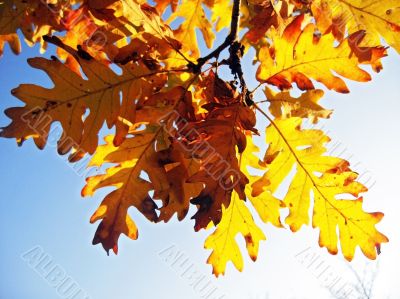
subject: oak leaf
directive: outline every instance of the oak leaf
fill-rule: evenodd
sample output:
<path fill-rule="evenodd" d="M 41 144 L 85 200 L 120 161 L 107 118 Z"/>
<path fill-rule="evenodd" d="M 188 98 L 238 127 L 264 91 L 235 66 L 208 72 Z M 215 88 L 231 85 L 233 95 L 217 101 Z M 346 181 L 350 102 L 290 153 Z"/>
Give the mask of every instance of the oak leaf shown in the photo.
<path fill-rule="evenodd" d="M 302 31 L 301 27 L 303 22 L 304 16 L 300 15 L 291 24 L 287 26 L 281 37 L 279 34 L 271 34 L 272 46 L 262 48 L 259 53 L 259 59 L 261 64 L 257 72 L 257 79 L 262 82 L 266 82 L 282 89 L 292 88 L 292 83 L 296 83 L 301 90 L 306 90 L 315 89 L 311 79 L 313 79 L 323 84 L 328 88 L 339 92 L 346 93 L 349 91 L 344 81 L 338 76 L 357 81 L 364 82 L 371 80 L 371 76 L 367 72 L 360 68 L 361 64 L 371 64 L 376 72 L 381 69 L 380 58 L 386 55 L 385 49 L 381 47 L 369 48 L 364 48 L 361 52 L 359 45 L 365 33 L 359 32 L 353 34 L 341 42 L 338 46 L 334 47 L 334 39 L 333 35 L 323 35 L 318 38 L 315 34 L 315 25 L 311 23 L 307 25 Z M 333 72 L 337 73 L 339 76 L 333 74 Z"/>
<path fill-rule="evenodd" d="M 337 246 L 338 240 L 336 230 L 338 228 L 342 252 L 346 259 L 351 260 L 354 254 L 357 245 L 369 259 L 375 259 L 380 244 L 388 241 L 387 237 L 376 230 L 375 225 L 383 218 L 383 213 L 367 213 L 362 210 L 362 199 L 358 194 L 367 191 L 366 187 L 356 181 L 357 174 L 350 170 L 348 162 L 342 159 L 324 155 L 326 151 L 325 145 L 330 139 L 319 130 L 301 128 L 302 118 L 293 117 L 288 119 L 276 118 L 266 131 L 267 141 L 269 146 L 263 160 L 267 169 L 262 178 L 252 184 L 252 196 L 258 196 L 264 192 L 273 194 L 289 175 L 290 171 L 295 168 L 294 178 L 290 180 L 290 185 L 283 202 L 289 209 L 289 214 L 284 221 L 290 226 L 292 231 L 298 231 L 302 225 L 308 225 L 310 220 L 309 214 L 312 198 L 314 203 L 312 221 L 314 227 L 320 230 L 319 243 L 321 247 L 326 247 L 330 253 L 334 254 L 338 252 Z"/>
<path fill-rule="evenodd" d="M 172 6 L 173 10 L 167 21 L 170 24 L 182 17 L 183 20 L 175 31 L 175 36 L 184 46 L 185 50 L 191 52 L 191 57 L 198 58 L 200 54 L 199 47 L 197 41 L 197 35 L 196 30 L 199 29 L 203 37 L 205 43 L 208 48 L 211 48 L 215 39 L 215 34 L 213 31 L 214 23 L 216 27 L 216 31 L 220 31 L 223 28 L 228 26 L 230 22 L 231 14 L 226 12 L 231 10 L 232 5 L 230 0 L 187 0 L 176 6 L 174 1 L 170 2 Z M 209 20 L 206 13 L 206 7 L 211 10 L 211 17 Z M 160 9 L 165 9 L 166 5 L 162 5 Z"/>
<path fill-rule="evenodd" d="M 54 31 L 61 31 L 65 30 L 63 19 L 63 15 L 72 8 L 70 7 L 77 1 L 67 1 L 69 2 L 55 0 L 48 3 L 46 1 L 36 0 L 29 1 L 21 0 L 4 0 L 0 2 L 0 50 L 5 42 L 10 42 L 13 50 L 18 55 L 20 51 L 20 46 L 17 46 L 18 30 L 21 30 L 26 42 L 31 46 L 38 42 L 42 43 L 42 49 L 44 46 L 41 36 L 49 34 Z"/>
<path fill-rule="evenodd" d="M 263 232 L 256 224 L 249 210 L 246 206 L 244 201 L 240 199 L 237 193 L 233 192 L 231 201 L 228 207 L 222 206 L 222 218 L 219 224 L 213 233 L 205 240 L 205 249 L 213 249 L 207 261 L 207 262 L 213 266 L 213 273 L 217 276 L 224 274 L 228 261 L 231 261 L 238 270 L 242 272 L 244 261 L 236 240 L 237 235 L 241 234 L 245 240 L 248 253 L 254 262 L 257 258 L 260 241 L 265 240 L 266 238 Z"/>
<path fill-rule="evenodd" d="M 269 192 L 264 192 L 256 196 L 253 196 L 252 191 L 252 185 L 261 178 L 259 176 L 254 174 L 252 170 L 265 171 L 265 169 L 258 156 L 260 150 L 254 143 L 251 135 L 247 133 L 247 146 L 245 150 L 241 155 L 240 160 L 241 169 L 250 181 L 246 186 L 246 195 L 263 222 L 272 224 L 276 227 L 281 228 L 283 227 L 280 217 L 281 208 L 285 207 L 285 204 L 278 198 Z"/>
<path fill-rule="evenodd" d="M 11 46 L 10 47 L 14 54 L 19 54 L 21 51 L 21 44 L 19 38 L 17 34 L 9 34 L 5 35 L 1 35 L 0 38 L 0 57 L 3 55 L 4 49 L 5 44 L 7 43 Z"/>
<path fill-rule="evenodd" d="M 49 134 L 51 124 L 57 121 L 61 123 L 63 134 L 58 143 L 58 150 L 60 154 L 67 154 L 72 148 L 74 151 L 69 159 L 76 160 L 87 152 L 93 154 L 98 144 L 98 133 L 105 121 L 110 128 L 115 125 L 117 129 L 116 140 L 123 140 L 127 132 L 127 126 L 119 120 L 122 118 L 134 123 L 135 100 L 144 101 L 145 97 L 152 94 L 157 85 L 160 89 L 166 81 L 164 72 L 157 66 L 152 66 L 151 69 L 142 62 L 131 63 L 123 67 L 123 72 L 120 76 L 106 66 L 91 57 L 85 51 L 76 51 L 67 46 L 63 46 L 78 62 L 88 79 L 84 79 L 55 58 L 51 60 L 40 58 L 29 59 L 28 61 L 31 66 L 45 71 L 53 81 L 54 88 L 48 89 L 33 85 L 21 85 L 12 91 L 13 95 L 25 102 L 25 106 L 6 109 L 6 114 L 14 121 L 9 125 L 1 130 L 0 137 L 17 138 L 18 144 L 32 137 L 39 148 L 44 148 Z M 85 119 L 81 119 L 88 110 L 89 114 Z M 122 92 L 122 103 L 120 98 Z"/>
<path fill-rule="evenodd" d="M 176 212 L 178 220 L 183 220 L 186 216 L 190 207 L 190 200 L 199 194 L 203 187 L 201 183 L 192 183 L 188 182 L 190 177 L 192 177 L 199 169 L 199 164 L 197 160 L 192 158 L 185 158 L 183 150 L 176 150 L 180 145 L 173 144 L 171 148 L 171 152 L 169 156 L 169 162 L 165 167 L 167 179 L 169 183 L 169 187 L 168 192 L 164 192 L 162 197 L 163 205 L 160 209 L 160 214 L 158 218 L 158 221 L 168 222 Z"/>
<path fill-rule="evenodd" d="M 254 113 L 248 108 L 236 104 L 235 106 L 214 108 L 210 111 L 205 120 L 193 124 L 188 130 L 193 129 L 195 134 L 187 134 L 190 148 L 196 149 L 190 152 L 196 158 L 200 160 L 200 170 L 187 181 L 194 183 L 203 183 L 205 187 L 200 194 L 191 200 L 192 203 L 198 205 L 199 209 L 193 217 L 196 221 L 195 226 L 196 231 L 206 227 L 211 221 L 215 224 L 218 224 L 221 218 L 221 209 L 222 205 L 228 207 L 231 199 L 232 189 L 236 192 L 241 199 L 245 199 L 244 187 L 249 181 L 240 170 L 236 153 L 241 153 L 246 146 L 246 140 L 243 130 L 249 130 L 253 129 L 255 122 Z"/>
<path fill-rule="evenodd" d="M 93 195 L 97 189 L 110 186 L 117 188 L 106 196 L 99 207 L 90 219 L 91 223 L 101 220 L 93 240 L 93 244 L 101 243 L 107 252 L 111 249 L 116 253 L 118 252 L 118 239 L 121 233 L 123 233 L 132 239 L 138 238 L 138 231 L 135 224 L 128 214 L 128 210 L 131 206 L 135 207 L 146 217 L 151 221 L 157 221 L 156 205 L 148 193 L 152 190 L 159 188 L 163 188 L 163 184 L 167 184 L 163 168 L 158 163 L 158 157 L 154 149 L 155 138 L 160 131 L 160 128 L 157 133 L 141 132 L 137 132 L 133 138 L 126 139 L 118 148 L 113 145 L 114 137 L 110 135 L 105 138 L 106 144 L 99 147 L 89 166 L 101 166 L 101 163 L 116 163 L 118 164 L 108 169 L 105 174 L 91 177 L 87 179 L 87 183 L 82 192 L 83 197 Z M 151 182 L 141 177 L 141 171 L 146 171 L 149 177 Z"/>
<path fill-rule="evenodd" d="M 302 93 L 300 97 L 296 98 L 292 97 L 288 91 L 276 93 L 267 86 L 264 92 L 266 96 L 267 100 L 266 101 L 270 104 L 269 109 L 272 115 L 277 118 L 284 116 L 284 118 L 295 117 L 306 118 L 308 117 L 313 123 L 317 123 L 319 118 L 329 118 L 333 111 L 325 109 L 317 103 L 322 98 L 324 94 L 323 90 L 318 89 L 306 91 L 307 92 Z"/>
<path fill-rule="evenodd" d="M 338 40 L 343 40 L 346 32 L 353 33 L 362 30 L 366 30 L 366 36 L 361 43 L 362 46 L 376 46 L 381 45 L 381 37 L 398 52 L 400 52 L 400 3 L 396 0 L 379 1 L 369 0 L 365 1 L 347 0 L 314 0 L 311 4 L 311 8 L 317 22 L 318 28 L 324 33 L 331 31 Z"/>

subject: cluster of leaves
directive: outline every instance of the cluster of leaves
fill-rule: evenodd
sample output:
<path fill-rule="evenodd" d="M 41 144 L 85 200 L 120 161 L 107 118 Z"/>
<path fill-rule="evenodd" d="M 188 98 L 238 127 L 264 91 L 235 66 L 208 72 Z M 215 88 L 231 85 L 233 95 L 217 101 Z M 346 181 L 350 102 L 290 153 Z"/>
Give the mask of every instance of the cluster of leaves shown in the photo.
<path fill-rule="evenodd" d="M 114 187 L 90 219 L 92 223 L 100 221 L 93 242 L 117 253 L 119 236 L 123 234 L 134 240 L 138 237 L 138 230 L 127 209 L 134 207 L 152 222 L 167 222 L 175 216 L 180 220 L 184 219 L 192 205 L 194 210 L 195 230 L 213 229 L 204 246 L 212 251 L 208 261 L 216 275 L 223 274 L 229 261 L 242 271 L 243 258 L 235 237 L 242 234 L 251 260 L 256 260 L 260 241 L 267 239 L 254 218 L 259 217 L 263 222 L 297 231 L 304 225 L 310 225 L 319 230 L 319 244 L 333 254 L 338 253 L 338 243 L 346 259 L 352 260 L 357 246 L 368 258 L 375 259 L 381 244 L 389 240 L 374 228 L 384 214 L 363 212 L 360 194 L 368 189 L 357 181 L 357 173 L 351 170 L 347 161 L 326 155 L 326 145 L 330 140 L 321 130 L 304 128 L 304 121 L 308 118 L 314 123 L 330 117 L 332 112 L 317 104 L 325 92 L 314 87 L 315 82 L 339 93 L 349 92 L 344 79 L 365 82 L 372 78 L 362 66 L 368 64 L 375 73 L 382 69 L 381 60 L 388 49 L 381 45 L 382 40 L 400 53 L 400 4 L 398 0 L 375 1 L 339 0 L 276 1 L 238 0 L 159 0 L 149 3 L 143 0 L 32 0 L 1 0 L 0 5 L 0 56 L 7 42 L 15 53 L 21 52 L 20 41 L 22 35 L 29 45 L 40 43 L 43 51 L 49 43 L 57 47 L 57 57 L 28 59 L 32 67 L 45 71 L 55 84 L 49 89 L 25 83 L 11 92 L 26 105 L 7 109 L 5 113 L 13 121 L 0 132 L 0 137 L 15 138 L 19 145 L 31 137 L 40 150 L 45 147 L 52 124 L 59 121 L 64 131 L 58 142 L 58 153 L 69 154 L 69 160 L 76 163 L 86 155 L 92 155 L 89 167 L 106 166 L 105 174 L 88 177 L 82 196 L 89 196 L 102 187 Z M 240 59 L 251 48 L 255 50 L 256 78 L 264 88 L 265 100 L 256 103 L 247 87 Z M 258 135 L 256 111 L 258 117 L 264 118 L 269 124 L 265 131 L 267 150 L 261 159 L 252 137 Z M 199 39 L 212 50 L 216 34 L 224 28 L 231 31 L 226 39 L 206 56 L 201 56 Z M 105 122 L 116 134 L 107 136 L 103 145 L 97 138 Z M 235 80 L 226 82 L 218 76 L 218 69 L 228 66 Z M 289 186 L 283 198 L 277 197 L 277 189 L 285 184 Z M 293 97 L 290 91 L 294 84 L 302 91 L 301 97 Z M 269 112 L 261 109 L 261 102 L 269 104 Z M 285 218 L 281 217 L 282 209 L 289 212 Z M 257 215 L 251 215 L 251 205 Z"/>

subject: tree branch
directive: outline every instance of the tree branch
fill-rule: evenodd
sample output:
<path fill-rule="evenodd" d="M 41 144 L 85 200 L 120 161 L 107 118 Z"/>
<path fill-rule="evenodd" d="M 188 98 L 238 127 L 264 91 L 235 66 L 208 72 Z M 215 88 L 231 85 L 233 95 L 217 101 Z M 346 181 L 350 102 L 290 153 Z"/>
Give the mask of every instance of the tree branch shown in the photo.
<path fill-rule="evenodd" d="M 241 59 L 244 53 L 244 47 L 238 41 L 238 30 L 239 26 L 240 12 L 241 0 L 234 0 L 232 11 L 231 24 L 230 31 L 229 35 L 225 38 L 224 42 L 220 45 L 217 48 L 207 55 L 198 59 L 197 64 L 190 62 L 188 65 L 188 69 L 195 73 L 200 73 L 202 68 L 207 61 L 213 58 L 218 58 L 218 57 L 222 51 L 229 47 L 229 51 L 230 57 L 224 62 L 230 66 L 232 75 L 239 80 L 242 93 L 242 100 L 245 105 L 250 106 L 254 104 L 252 100 L 252 93 L 248 92 L 247 86 L 245 81 L 243 72 L 241 64 Z"/>
<path fill-rule="evenodd" d="M 239 23 L 240 10 L 241 0 L 234 0 L 232 11 L 231 24 L 230 31 L 229 35 L 225 38 L 224 42 L 220 45 L 217 48 L 207 55 L 203 57 L 201 57 L 197 60 L 197 64 L 190 62 L 187 67 L 192 70 L 195 74 L 201 72 L 201 68 L 207 61 L 213 58 L 217 58 L 223 50 L 229 47 L 237 40 L 237 36 Z"/>

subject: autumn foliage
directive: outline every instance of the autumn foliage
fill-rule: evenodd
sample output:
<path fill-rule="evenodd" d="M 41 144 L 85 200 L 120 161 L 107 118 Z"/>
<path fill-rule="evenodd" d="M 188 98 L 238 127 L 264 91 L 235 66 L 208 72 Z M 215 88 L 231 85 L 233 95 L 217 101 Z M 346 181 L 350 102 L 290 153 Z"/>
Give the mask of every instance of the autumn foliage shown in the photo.
<path fill-rule="evenodd" d="M 267 240 L 258 220 L 279 228 L 288 227 L 294 232 L 311 223 L 319 232 L 319 245 L 336 255 L 339 245 L 345 258 L 351 261 L 358 246 L 369 259 L 375 259 L 387 237 L 374 228 L 384 214 L 363 211 L 361 194 L 367 191 L 347 161 L 327 154 L 326 146 L 330 139 L 322 130 L 306 127 L 306 118 L 313 123 L 329 118 L 332 112 L 318 104 L 326 88 L 341 93 L 349 93 L 345 80 L 364 82 L 371 81 L 370 71 L 379 72 L 382 68 L 381 59 L 387 55 L 387 45 L 400 52 L 400 2 L 396 0 L 377 1 L 337 0 L 278 1 L 202 0 L 33 0 L 1 0 L 0 5 L 0 56 L 7 43 L 15 54 L 20 53 L 22 39 L 29 45 L 39 44 L 43 52 L 50 45 L 56 49 L 56 56 L 31 58 L 27 61 L 31 67 L 45 71 L 54 84 L 51 89 L 24 83 L 10 92 L 25 105 L 7 109 L 5 113 L 12 121 L 1 130 L 0 137 L 15 138 L 19 145 L 31 137 L 39 149 L 45 148 L 53 123 L 60 123 L 64 132 L 58 142 L 58 154 L 68 154 L 71 164 L 91 155 L 88 167 L 101 167 L 103 174 L 89 177 L 81 195 L 90 196 L 103 187 L 113 187 L 89 221 L 98 225 L 93 242 L 117 253 L 120 234 L 138 239 L 138 228 L 127 212 L 133 206 L 149 220 L 156 223 L 185 218 L 190 210 L 195 230 L 207 229 L 211 231 L 204 248 L 212 250 L 209 260 L 215 275 L 223 274 L 229 261 L 242 271 L 244 261 L 236 236 L 242 235 L 251 260 L 257 259 L 260 241 Z M 241 59 L 248 53 L 255 53 L 256 73 L 248 72 Z M 265 136 L 266 152 L 261 152 L 252 139 L 257 135 Z M 116 133 L 99 140 L 100 131 L 105 124 Z M 252 89 L 245 83 L 253 76 L 260 84 Z M 285 183 L 288 187 L 283 197 L 276 193 Z M 291 88 L 297 88 L 302 94 L 294 97 Z M 216 36 L 225 32 L 225 37 L 216 40 Z M 281 217 L 281 211 L 289 211 L 286 217 Z"/>

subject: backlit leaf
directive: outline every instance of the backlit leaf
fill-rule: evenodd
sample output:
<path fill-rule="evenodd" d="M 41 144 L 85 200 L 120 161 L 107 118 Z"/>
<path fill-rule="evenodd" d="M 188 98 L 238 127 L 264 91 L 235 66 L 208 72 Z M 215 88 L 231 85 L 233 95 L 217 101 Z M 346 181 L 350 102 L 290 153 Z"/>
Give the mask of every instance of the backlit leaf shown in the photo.
<path fill-rule="evenodd" d="M 365 82 L 371 80 L 371 76 L 364 70 L 360 68 L 360 65 L 366 63 L 372 65 L 377 72 L 381 69 L 379 59 L 386 55 L 385 48 L 365 48 L 360 52 L 359 44 L 365 34 L 361 31 L 354 34 L 341 42 L 338 46 L 334 47 L 334 39 L 333 35 L 323 35 L 319 37 L 314 34 L 316 29 L 314 24 L 307 24 L 303 31 L 301 28 L 303 20 L 303 16 L 299 16 L 286 28 L 282 36 L 275 34 L 271 36 L 273 43 L 271 47 L 264 47 L 260 50 L 259 57 L 261 64 L 257 72 L 257 79 L 262 82 L 266 82 L 283 89 L 292 87 L 292 83 L 296 83 L 301 90 L 307 90 L 314 89 L 314 85 L 311 80 L 312 79 L 322 83 L 328 88 L 339 92 L 346 93 L 349 91 L 344 81 L 339 76 L 356 81 Z"/>
<path fill-rule="evenodd" d="M 253 189 L 252 195 L 257 196 L 265 192 L 273 194 L 289 175 L 293 167 L 295 171 L 294 178 L 290 180 L 290 185 L 283 202 L 290 209 L 285 221 L 295 233 L 304 225 L 308 225 L 310 221 L 309 212 L 311 207 L 313 211 L 312 222 L 314 227 L 320 230 L 319 243 L 321 247 L 326 247 L 330 253 L 334 254 L 338 252 L 338 238 L 336 232 L 337 228 L 339 232 L 339 240 L 343 254 L 348 260 L 352 260 L 356 247 L 359 246 L 363 253 L 370 259 L 376 259 L 376 248 L 388 240 L 385 236 L 376 230 L 375 225 L 383 217 L 383 213 L 367 213 L 362 210 L 362 199 L 358 194 L 367 191 L 366 187 L 356 181 L 357 174 L 350 170 L 348 162 L 342 159 L 324 155 L 326 151 L 325 144 L 330 140 L 322 131 L 313 129 L 301 129 L 302 119 L 294 117 L 286 119 L 276 119 L 266 130 L 268 147 L 263 161 L 267 169 L 264 175 L 252 185 Z"/>
<path fill-rule="evenodd" d="M 317 21 L 318 26 L 322 32 L 332 31 L 335 37 L 342 41 L 347 29 L 350 34 L 360 30 L 366 30 L 366 36 L 360 44 L 364 46 L 376 46 L 381 44 L 380 38 L 383 37 L 388 44 L 400 52 L 400 2 L 396 0 L 379 1 L 369 0 L 365 1 L 351 0 L 313 0 L 311 7 Z"/>

